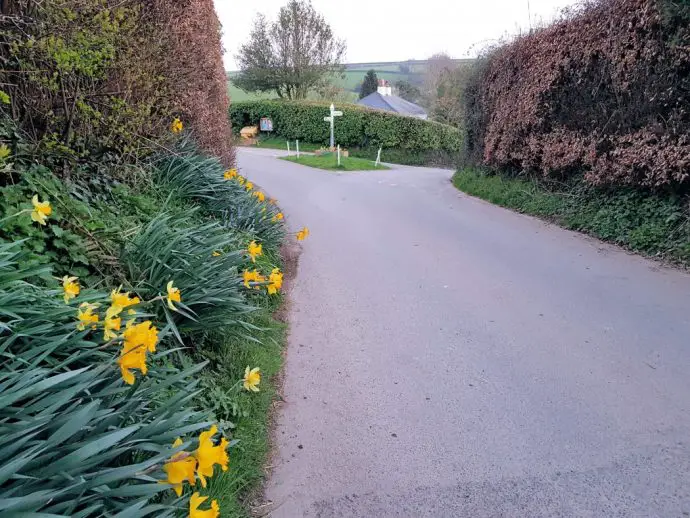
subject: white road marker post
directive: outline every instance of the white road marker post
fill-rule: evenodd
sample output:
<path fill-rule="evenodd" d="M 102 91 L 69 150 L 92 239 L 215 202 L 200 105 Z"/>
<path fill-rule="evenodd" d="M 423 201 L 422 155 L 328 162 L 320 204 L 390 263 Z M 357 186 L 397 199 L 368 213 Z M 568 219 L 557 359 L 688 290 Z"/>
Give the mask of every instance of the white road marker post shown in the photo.
<path fill-rule="evenodd" d="M 296 155 L 299 160 L 300 155 L 299 146 L 299 142 L 300 141 L 296 140 Z"/>
<path fill-rule="evenodd" d="M 339 168 L 341 164 L 340 155 L 340 145 L 338 145 L 337 148 L 337 164 Z"/>
<path fill-rule="evenodd" d="M 332 151 L 335 146 L 334 137 L 334 124 L 335 118 L 343 115 L 343 111 L 336 111 L 333 102 L 330 106 L 330 116 L 324 117 L 324 121 L 330 123 L 330 148 Z"/>
<path fill-rule="evenodd" d="M 381 154 L 382 148 L 380 147 L 378 151 L 376 160 L 375 164 L 375 168 L 376 167 L 380 166 Z"/>
<path fill-rule="evenodd" d="M 287 147 L 287 153 L 289 157 L 290 155 L 290 148 L 289 141 L 286 141 Z"/>

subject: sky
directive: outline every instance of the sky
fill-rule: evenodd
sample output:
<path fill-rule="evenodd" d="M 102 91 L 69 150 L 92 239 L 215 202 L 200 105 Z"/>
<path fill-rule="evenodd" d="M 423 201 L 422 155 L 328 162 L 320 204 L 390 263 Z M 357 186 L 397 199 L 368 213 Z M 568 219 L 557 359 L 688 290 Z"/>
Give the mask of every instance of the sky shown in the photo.
<path fill-rule="evenodd" d="M 346 63 L 389 61 L 401 61 L 409 59 L 425 59 L 437 52 L 445 52 L 455 58 L 473 57 L 478 49 L 507 35 L 514 35 L 529 28 L 531 19 L 532 25 L 552 21 L 561 8 L 576 4 L 577 0 L 428 0 L 420 2 L 400 0 L 351 0 L 344 2 L 329 0 L 312 0 L 312 4 L 328 21 L 336 35 L 347 42 Z M 234 56 L 242 43 L 246 42 L 256 13 L 262 12 L 272 20 L 287 0 L 214 0 L 217 12 L 223 27 L 224 60 L 226 69 L 237 70 Z"/>

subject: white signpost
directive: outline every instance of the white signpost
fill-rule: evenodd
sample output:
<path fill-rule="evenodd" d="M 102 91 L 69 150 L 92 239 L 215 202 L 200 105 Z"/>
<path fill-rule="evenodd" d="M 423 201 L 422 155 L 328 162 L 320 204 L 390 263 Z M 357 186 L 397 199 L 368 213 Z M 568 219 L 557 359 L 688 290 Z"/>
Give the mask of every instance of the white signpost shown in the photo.
<path fill-rule="evenodd" d="M 330 149 L 333 149 L 335 147 L 334 138 L 334 124 L 335 118 L 343 115 L 343 111 L 336 111 L 333 102 L 330 106 L 330 116 L 324 117 L 324 122 L 330 122 Z"/>

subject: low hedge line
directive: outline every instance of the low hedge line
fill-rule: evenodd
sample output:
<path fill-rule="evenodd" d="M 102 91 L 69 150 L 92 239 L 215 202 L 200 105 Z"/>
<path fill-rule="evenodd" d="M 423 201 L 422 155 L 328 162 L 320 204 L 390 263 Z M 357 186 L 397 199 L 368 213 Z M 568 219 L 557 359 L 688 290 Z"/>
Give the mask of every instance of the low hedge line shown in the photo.
<path fill-rule="evenodd" d="M 386 160 L 418 165 L 424 164 L 455 165 L 461 146 L 461 135 L 458 129 L 447 125 L 365 108 L 355 105 L 337 106 L 344 114 L 336 120 L 335 135 L 337 143 L 348 148 L 361 150 L 359 155 L 368 157 L 381 146 L 386 152 Z M 330 134 L 329 124 L 323 120 L 329 113 L 329 104 L 318 102 L 267 100 L 232 103 L 229 113 L 233 128 L 237 133 L 244 126 L 259 124 L 260 117 L 272 118 L 275 136 L 312 143 L 328 145 Z"/>

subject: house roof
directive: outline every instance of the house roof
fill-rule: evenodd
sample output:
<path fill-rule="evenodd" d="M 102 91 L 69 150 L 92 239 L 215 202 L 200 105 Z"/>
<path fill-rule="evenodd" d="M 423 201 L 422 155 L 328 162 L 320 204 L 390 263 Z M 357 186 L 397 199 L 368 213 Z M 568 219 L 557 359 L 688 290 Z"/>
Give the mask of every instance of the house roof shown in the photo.
<path fill-rule="evenodd" d="M 364 105 L 376 109 L 396 112 L 403 115 L 415 116 L 426 115 L 426 111 L 422 107 L 394 95 L 388 95 L 384 96 L 377 92 L 375 92 L 357 101 L 357 104 Z"/>

